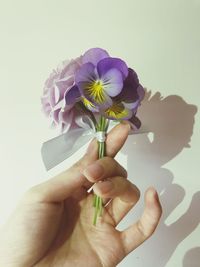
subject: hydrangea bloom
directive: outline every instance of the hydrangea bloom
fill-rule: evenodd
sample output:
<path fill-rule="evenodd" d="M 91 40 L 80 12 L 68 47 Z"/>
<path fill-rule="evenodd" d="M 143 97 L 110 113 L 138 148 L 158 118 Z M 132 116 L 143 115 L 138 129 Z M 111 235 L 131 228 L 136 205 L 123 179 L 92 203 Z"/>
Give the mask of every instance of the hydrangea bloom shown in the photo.
<path fill-rule="evenodd" d="M 44 88 L 43 95 L 41 99 L 42 105 L 43 110 L 46 116 L 50 117 L 52 121 L 52 125 L 57 125 L 61 126 L 61 131 L 67 131 L 74 122 L 74 119 L 76 114 L 76 110 L 74 107 L 76 102 L 79 101 L 80 95 L 79 90 L 77 86 L 75 86 L 74 76 L 76 72 L 80 67 L 82 63 L 82 58 L 80 57 L 74 60 L 68 61 L 63 62 L 58 68 L 51 73 L 49 78 L 46 80 Z"/>

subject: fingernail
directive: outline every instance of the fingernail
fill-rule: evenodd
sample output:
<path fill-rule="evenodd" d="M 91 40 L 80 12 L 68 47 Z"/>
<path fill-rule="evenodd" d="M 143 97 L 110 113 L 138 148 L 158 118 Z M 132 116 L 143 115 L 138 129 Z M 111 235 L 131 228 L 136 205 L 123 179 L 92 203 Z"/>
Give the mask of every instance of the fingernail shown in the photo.
<path fill-rule="evenodd" d="M 83 171 L 83 175 L 88 179 L 92 181 L 94 181 L 98 180 L 102 177 L 104 173 L 104 169 L 103 166 L 96 162 L 90 165 Z"/>
<path fill-rule="evenodd" d="M 153 200 L 158 200 L 159 199 L 158 194 L 155 188 L 153 187 L 148 188 L 150 189 L 151 194 L 153 198 Z"/>

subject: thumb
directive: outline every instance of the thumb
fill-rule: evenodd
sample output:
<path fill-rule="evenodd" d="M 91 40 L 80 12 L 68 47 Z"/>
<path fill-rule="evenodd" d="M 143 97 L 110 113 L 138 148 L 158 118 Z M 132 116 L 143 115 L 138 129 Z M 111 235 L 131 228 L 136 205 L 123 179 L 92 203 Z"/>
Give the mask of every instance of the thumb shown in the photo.
<path fill-rule="evenodd" d="M 85 193 L 87 191 L 86 184 L 88 188 L 91 184 L 82 173 L 84 169 L 98 159 L 98 147 L 97 140 L 95 139 L 91 141 L 91 142 L 85 155 L 77 162 L 73 166 L 47 181 L 36 186 L 29 190 L 28 196 L 31 201 L 54 202 L 59 202 L 74 194 L 78 189 L 84 189 Z M 114 157 L 121 148 L 125 142 L 127 138 L 129 133 L 130 127 L 128 123 L 120 123 L 111 130 L 108 135 L 106 141 L 106 155 L 110 157 Z"/>

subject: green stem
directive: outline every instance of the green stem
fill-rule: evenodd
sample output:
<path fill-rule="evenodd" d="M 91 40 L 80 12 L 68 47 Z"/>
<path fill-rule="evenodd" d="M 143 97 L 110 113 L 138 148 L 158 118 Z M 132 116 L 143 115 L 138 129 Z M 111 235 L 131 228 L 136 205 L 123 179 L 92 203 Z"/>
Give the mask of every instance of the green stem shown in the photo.
<path fill-rule="evenodd" d="M 103 208 L 103 202 L 102 198 L 96 195 L 94 195 L 94 202 L 95 212 L 93 220 L 93 224 L 96 225 L 97 219 L 98 216 L 102 216 Z M 98 126 L 97 124 L 97 129 L 98 131 L 102 131 L 106 132 L 108 128 L 108 121 L 105 117 L 101 116 L 100 119 Z M 106 143 L 104 142 L 98 142 L 98 158 L 103 158 L 105 156 L 106 148 Z"/>

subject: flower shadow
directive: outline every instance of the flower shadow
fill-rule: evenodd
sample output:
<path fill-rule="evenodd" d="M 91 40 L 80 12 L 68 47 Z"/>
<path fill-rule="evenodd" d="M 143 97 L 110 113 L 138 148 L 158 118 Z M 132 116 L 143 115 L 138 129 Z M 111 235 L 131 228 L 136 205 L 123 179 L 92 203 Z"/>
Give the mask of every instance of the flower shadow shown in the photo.
<path fill-rule="evenodd" d="M 135 221 L 141 215 L 143 208 L 143 194 L 149 186 L 154 186 L 160 195 L 163 208 L 163 214 L 159 226 L 154 235 L 131 255 L 131 261 L 135 266 L 164 267 L 180 242 L 188 236 L 197 226 L 200 220 L 200 215 L 196 212 L 198 203 L 200 199 L 200 192 L 197 192 L 193 197 L 189 207 L 185 214 L 176 221 L 169 225 L 165 222 L 168 217 L 181 202 L 184 198 L 185 192 L 184 188 L 177 184 L 173 183 L 174 176 L 172 172 L 163 166 L 174 158 L 185 148 L 190 148 L 190 140 L 193 134 L 194 118 L 197 111 L 196 106 L 188 104 L 179 96 L 175 95 L 171 95 L 163 98 L 159 92 L 152 95 L 151 92 L 146 92 L 146 96 L 137 116 L 141 119 L 144 128 L 148 133 L 139 134 L 130 136 L 121 152 L 127 155 L 127 167 L 130 178 L 141 190 L 141 200 L 137 205 L 133 212 L 130 212 L 127 219 L 120 224 L 119 229 L 126 227 L 130 221 Z"/>
<path fill-rule="evenodd" d="M 184 257 L 183 262 L 183 267 L 198 267 L 200 262 L 200 247 L 195 247 L 188 251 L 187 252 Z"/>

